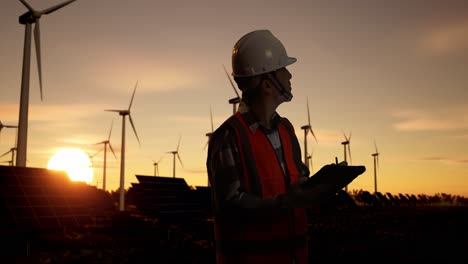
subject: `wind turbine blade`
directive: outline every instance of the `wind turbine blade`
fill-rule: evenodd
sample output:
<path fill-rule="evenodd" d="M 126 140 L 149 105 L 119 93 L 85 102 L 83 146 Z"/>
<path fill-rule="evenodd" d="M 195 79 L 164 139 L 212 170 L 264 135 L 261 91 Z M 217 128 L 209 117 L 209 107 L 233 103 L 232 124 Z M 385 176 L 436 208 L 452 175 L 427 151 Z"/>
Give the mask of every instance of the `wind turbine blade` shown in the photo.
<path fill-rule="evenodd" d="M 128 109 L 129 111 L 131 108 L 132 104 L 136 90 L 138 83 L 138 81 L 137 81 L 135 86 L 134 89 L 130 103 Z"/>
<path fill-rule="evenodd" d="M 229 75 L 229 74 L 225 66 L 224 65 L 223 63 L 223 67 L 226 74 L 230 82 L 232 87 L 233 87 L 234 91 L 236 94 L 239 99 L 240 97 L 240 96 L 230 76 Z"/>
<path fill-rule="evenodd" d="M 375 140 L 374 139 L 375 152 L 378 153 L 377 145 L 376 144 Z"/>
<path fill-rule="evenodd" d="M 307 99 L 307 107 L 308 121 L 308 125 L 311 126 L 310 117 L 310 112 L 309 107 L 308 96 Z"/>
<path fill-rule="evenodd" d="M 378 169 L 379 167 L 379 158 L 377 154 L 376 159 L 376 165 Z"/>
<path fill-rule="evenodd" d="M 0 158 L 5 156 L 11 152 L 13 151 L 11 149 L 5 153 L 1 156 L 0 157 Z"/>
<path fill-rule="evenodd" d="M 208 145 L 209 141 L 208 139 L 205 145 L 204 144 L 203 150 L 205 150 Z"/>
<path fill-rule="evenodd" d="M 165 155 L 163 154 L 159 159 L 157 163 L 159 164 L 161 162 Z"/>
<path fill-rule="evenodd" d="M 26 7 L 28 9 L 31 11 L 35 11 L 34 10 L 26 1 L 22 0 L 20 0 Z"/>
<path fill-rule="evenodd" d="M 351 150 L 350 146 L 350 142 L 348 142 L 348 147 L 349 161 L 350 161 L 349 164 L 352 164 Z"/>
<path fill-rule="evenodd" d="M 181 139 L 181 136 L 179 136 L 178 145 L 177 143 L 176 152 L 177 152 L 179 148 Z"/>
<path fill-rule="evenodd" d="M 131 115 L 129 115 L 129 119 L 134 132 L 136 136 L 138 142 L 141 147 L 141 144 L 135 128 Z"/>
<path fill-rule="evenodd" d="M 114 112 L 118 112 L 119 113 L 123 110 L 118 110 L 115 109 L 111 110 L 103 110 L 105 111 Z"/>
<path fill-rule="evenodd" d="M 211 128 L 211 132 L 215 131 L 214 130 L 213 119 L 212 114 L 212 110 L 210 105 L 210 114 Z"/>
<path fill-rule="evenodd" d="M 310 126 L 310 131 L 316 142 L 318 143 L 318 141 L 316 137 L 314 132 L 313 131 L 311 127 Z"/>
<path fill-rule="evenodd" d="M 114 118 L 113 118 L 111 123 L 110 132 L 109 130 L 108 140 L 110 140 L 112 130 L 113 126 Z"/>
<path fill-rule="evenodd" d="M 41 58 L 41 54 L 40 37 L 40 24 L 39 19 L 37 19 L 35 24 L 34 35 L 35 44 L 36 54 L 38 69 L 39 80 L 40 88 L 40 92 L 41 102 L 43 99 L 42 78 Z"/>
<path fill-rule="evenodd" d="M 102 152 L 103 149 L 98 150 L 96 153 L 92 154 L 87 153 L 89 154 L 87 155 L 89 155 L 91 159 L 93 158 L 101 152 Z"/>
<path fill-rule="evenodd" d="M 351 140 L 352 132 L 350 132 L 349 137 L 347 139 L 349 142 Z"/>
<path fill-rule="evenodd" d="M 179 161 L 182 166 L 183 168 L 184 166 L 180 157 L 178 153 L 176 153 L 177 157 Z"/>
<path fill-rule="evenodd" d="M 117 160 L 116 154 L 115 153 L 109 141 L 109 147 L 115 158 Z"/>
<path fill-rule="evenodd" d="M 70 0 L 65 2 L 64 2 L 60 4 L 58 4 L 52 7 L 46 9 L 42 11 L 41 10 L 41 14 L 49 14 L 75 1 L 77 0 Z"/>

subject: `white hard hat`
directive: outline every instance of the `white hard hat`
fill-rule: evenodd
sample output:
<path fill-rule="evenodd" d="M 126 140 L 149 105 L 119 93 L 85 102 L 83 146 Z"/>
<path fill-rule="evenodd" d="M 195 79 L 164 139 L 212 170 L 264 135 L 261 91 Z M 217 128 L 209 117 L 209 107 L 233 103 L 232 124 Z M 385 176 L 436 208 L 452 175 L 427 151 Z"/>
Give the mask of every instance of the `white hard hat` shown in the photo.
<path fill-rule="evenodd" d="M 233 49 L 232 54 L 232 61 L 233 77 L 248 77 L 262 74 L 280 69 L 296 62 L 297 58 L 289 57 L 282 43 L 268 30 L 258 30 L 248 33 L 238 40 Z"/>

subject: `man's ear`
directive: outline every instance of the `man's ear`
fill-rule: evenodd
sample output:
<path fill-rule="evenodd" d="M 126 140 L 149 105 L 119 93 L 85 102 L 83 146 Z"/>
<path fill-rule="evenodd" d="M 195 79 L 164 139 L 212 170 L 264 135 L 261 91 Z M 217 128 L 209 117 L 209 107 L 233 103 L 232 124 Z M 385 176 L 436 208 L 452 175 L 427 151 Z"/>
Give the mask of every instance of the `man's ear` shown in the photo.
<path fill-rule="evenodd" d="M 273 93 L 273 89 L 275 89 L 273 82 L 267 78 L 263 78 L 261 86 L 263 90 L 264 89 L 265 92 L 270 94 Z"/>

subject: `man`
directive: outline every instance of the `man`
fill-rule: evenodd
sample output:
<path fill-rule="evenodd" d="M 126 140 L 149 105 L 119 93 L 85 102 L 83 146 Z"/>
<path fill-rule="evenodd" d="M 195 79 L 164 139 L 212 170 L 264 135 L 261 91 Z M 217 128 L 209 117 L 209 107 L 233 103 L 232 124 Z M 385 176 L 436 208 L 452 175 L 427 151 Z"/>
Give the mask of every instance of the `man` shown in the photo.
<path fill-rule="evenodd" d="M 318 203 L 322 194 L 329 190 L 302 189 L 301 184 L 309 177 L 309 171 L 301 159 L 301 151 L 292 124 L 275 111 L 279 105 L 292 99 L 291 86 L 291 74 L 286 67 L 296 62 L 295 58 L 289 57 L 282 43 L 268 30 L 257 30 L 244 35 L 235 45 L 232 52 L 232 66 L 234 79 L 242 93 L 242 102 L 238 112 L 225 121 L 213 134 L 210 139 L 207 161 L 208 174 L 212 192 L 217 263 L 271 263 L 290 263 L 303 264 L 308 263 L 307 244 L 307 220 L 305 208 Z"/>

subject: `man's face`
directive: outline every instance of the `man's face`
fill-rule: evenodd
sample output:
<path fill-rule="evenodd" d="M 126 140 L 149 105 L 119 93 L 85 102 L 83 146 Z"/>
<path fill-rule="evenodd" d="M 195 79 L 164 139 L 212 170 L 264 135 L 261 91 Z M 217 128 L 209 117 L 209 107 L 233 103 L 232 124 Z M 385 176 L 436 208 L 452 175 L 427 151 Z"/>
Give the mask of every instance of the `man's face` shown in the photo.
<path fill-rule="evenodd" d="M 284 67 L 274 72 L 274 74 L 277 80 L 283 87 L 287 92 L 291 93 L 292 88 L 290 79 L 291 81 L 292 76 L 288 69 Z M 278 93 L 280 97 L 280 101 L 283 102 L 289 101 L 284 97 L 281 92 L 277 90 Z"/>

